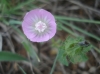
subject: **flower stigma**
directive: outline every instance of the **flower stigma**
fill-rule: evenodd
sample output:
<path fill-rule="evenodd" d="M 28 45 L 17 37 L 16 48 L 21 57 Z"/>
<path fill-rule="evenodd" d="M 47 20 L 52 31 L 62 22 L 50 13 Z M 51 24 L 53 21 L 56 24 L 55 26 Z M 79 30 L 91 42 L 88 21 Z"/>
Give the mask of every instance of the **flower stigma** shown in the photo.
<path fill-rule="evenodd" d="M 40 21 L 36 23 L 35 26 L 35 30 L 36 30 L 40 33 L 44 31 L 47 27 L 45 23 L 41 21 Z"/>

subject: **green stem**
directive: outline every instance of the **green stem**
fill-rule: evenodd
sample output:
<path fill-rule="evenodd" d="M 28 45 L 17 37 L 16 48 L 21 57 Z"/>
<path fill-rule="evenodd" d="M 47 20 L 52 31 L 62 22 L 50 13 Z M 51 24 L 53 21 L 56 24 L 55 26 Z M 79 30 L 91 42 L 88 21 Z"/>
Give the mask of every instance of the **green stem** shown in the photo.
<path fill-rule="evenodd" d="M 59 52 L 58 52 L 53 64 L 50 74 L 52 74 L 54 70 L 58 57 Z"/>
<path fill-rule="evenodd" d="M 55 16 L 56 19 L 61 20 L 73 21 L 78 22 L 89 23 L 100 24 L 100 21 L 93 20 L 85 19 L 76 18 L 70 17 L 59 16 Z"/>

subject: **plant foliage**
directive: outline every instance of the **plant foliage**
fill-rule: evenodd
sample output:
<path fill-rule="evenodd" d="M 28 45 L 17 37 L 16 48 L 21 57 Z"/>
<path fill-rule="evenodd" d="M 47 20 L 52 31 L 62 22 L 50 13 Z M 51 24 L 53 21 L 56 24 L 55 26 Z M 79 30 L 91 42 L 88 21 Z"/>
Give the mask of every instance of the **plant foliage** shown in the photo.
<path fill-rule="evenodd" d="M 69 35 L 63 44 L 62 42 L 62 45 L 59 50 L 59 55 L 58 53 L 59 57 L 58 55 L 58 60 L 63 64 L 67 66 L 68 66 L 68 61 L 75 64 L 76 63 L 80 62 L 87 61 L 88 58 L 86 54 L 91 48 L 93 46 L 91 45 L 87 42 L 85 42 L 85 39 L 81 37 L 74 38 L 70 36 Z"/>

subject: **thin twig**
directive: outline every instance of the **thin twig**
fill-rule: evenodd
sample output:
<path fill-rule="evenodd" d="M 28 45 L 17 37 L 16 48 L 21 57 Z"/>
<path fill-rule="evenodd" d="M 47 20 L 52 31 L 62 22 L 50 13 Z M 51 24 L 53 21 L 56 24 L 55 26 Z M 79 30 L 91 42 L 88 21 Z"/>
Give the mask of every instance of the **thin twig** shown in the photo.
<path fill-rule="evenodd" d="M 4 70 L 3 69 L 2 64 L 0 62 L 1 72 L 4 74 L 5 74 Z"/>
<path fill-rule="evenodd" d="M 100 60 L 97 55 L 95 51 L 92 49 L 91 51 L 96 60 L 99 64 L 100 66 Z"/>
<path fill-rule="evenodd" d="M 59 53 L 57 53 L 57 55 L 54 61 L 50 74 L 52 74 L 56 65 L 56 64 L 58 57 Z"/>
<path fill-rule="evenodd" d="M 100 14 L 100 11 L 95 9 L 91 7 L 89 7 L 80 3 L 80 2 L 72 0 L 66 0 L 68 1 L 79 6 L 83 8 L 85 8 L 92 11 L 96 12 Z"/>
<path fill-rule="evenodd" d="M 60 63 L 59 63 L 61 67 L 63 74 L 67 74 L 65 70 L 63 65 Z"/>

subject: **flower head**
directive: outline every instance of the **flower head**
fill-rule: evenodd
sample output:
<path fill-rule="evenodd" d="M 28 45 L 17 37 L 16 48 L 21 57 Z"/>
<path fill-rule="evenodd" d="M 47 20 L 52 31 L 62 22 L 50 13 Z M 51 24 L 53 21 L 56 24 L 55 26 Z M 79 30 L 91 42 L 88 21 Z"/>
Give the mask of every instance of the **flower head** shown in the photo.
<path fill-rule="evenodd" d="M 47 41 L 53 37 L 55 35 L 56 31 L 56 25 L 54 16 L 49 12 L 43 9 L 36 9 L 29 11 L 25 16 L 23 21 L 22 24 L 22 28 L 24 33 L 27 37 L 27 38 L 31 40 L 29 41 L 38 42 L 42 42 Z"/>

